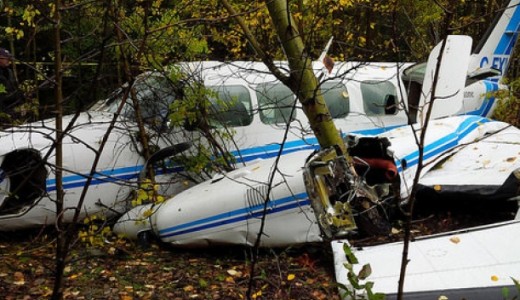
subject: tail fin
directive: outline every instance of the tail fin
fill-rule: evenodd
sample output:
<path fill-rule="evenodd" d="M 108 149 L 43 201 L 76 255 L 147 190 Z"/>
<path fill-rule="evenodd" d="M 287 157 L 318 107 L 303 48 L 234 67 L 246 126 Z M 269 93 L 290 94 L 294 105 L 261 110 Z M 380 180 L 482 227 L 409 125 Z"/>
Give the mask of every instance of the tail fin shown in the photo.
<path fill-rule="evenodd" d="M 520 0 L 511 0 L 507 8 L 497 18 L 493 24 L 488 30 L 483 38 L 480 42 L 472 55 L 469 67 L 469 73 L 480 74 L 492 69 L 500 71 L 500 75 L 492 78 L 498 80 L 507 72 L 512 52 L 517 40 L 520 28 Z"/>

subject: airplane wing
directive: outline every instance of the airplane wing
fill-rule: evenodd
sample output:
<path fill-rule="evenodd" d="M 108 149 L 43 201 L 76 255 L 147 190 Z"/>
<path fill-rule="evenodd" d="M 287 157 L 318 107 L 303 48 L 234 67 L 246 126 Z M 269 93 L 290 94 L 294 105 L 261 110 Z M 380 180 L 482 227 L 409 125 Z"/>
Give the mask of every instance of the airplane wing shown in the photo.
<path fill-rule="evenodd" d="M 520 220 L 489 225 L 458 232 L 454 232 L 421 238 L 411 242 L 409 250 L 409 261 L 406 274 L 404 291 L 406 299 L 439 299 L 444 296 L 448 299 L 502 299 L 502 288 L 509 288 L 511 298 L 518 292 L 514 285 L 512 278 L 520 279 L 520 257 L 517 250 L 520 246 L 520 240 L 511 237 L 520 236 Z M 403 246 L 402 242 L 353 249 L 354 255 L 358 258 L 359 264 L 354 265 L 354 272 L 359 272 L 361 267 L 365 264 L 370 264 L 372 273 L 366 280 L 374 282 L 373 292 L 385 293 L 387 299 L 394 299 L 397 292 Z M 331 243 L 334 256 L 336 281 L 341 284 L 349 286 L 347 270 L 344 266 L 347 261 L 343 247 L 347 240 L 338 240 Z"/>
<path fill-rule="evenodd" d="M 518 193 L 517 189 L 520 178 L 520 130 L 510 126 L 486 136 L 480 140 L 463 146 L 433 162 L 433 167 L 421 178 L 420 183 L 423 187 L 441 195 L 463 195 L 475 198 L 502 199 L 513 197 Z"/>

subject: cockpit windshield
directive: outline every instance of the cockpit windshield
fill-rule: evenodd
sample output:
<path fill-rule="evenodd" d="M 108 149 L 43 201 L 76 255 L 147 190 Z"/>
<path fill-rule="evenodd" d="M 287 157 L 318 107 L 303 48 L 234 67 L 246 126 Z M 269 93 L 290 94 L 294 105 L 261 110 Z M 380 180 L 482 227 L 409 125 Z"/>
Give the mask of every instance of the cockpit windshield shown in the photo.
<path fill-rule="evenodd" d="M 131 97 L 135 97 L 139 106 L 143 120 L 153 123 L 162 123 L 167 120 L 170 104 L 176 99 L 177 87 L 172 81 L 162 74 L 158 72 L 149 72 L 141 74 L 137 77 L 130 91 L 129 92 L 127 83 L 122 87 L 116 90 L 106 99 L 100 101 L 93 106 L 90 110 L 97 111 L 103 111 L 112 113 L 116 113 L 124 98 L 126 100 L 120 115 L 131 120 L 136 120 L 134 102 Z"/>
<path fill-rule="evenodd" d="M 405 70 L 404 69 L 402 81 L 407 82 L 416 82 L 420 84 L 422 84 L 423 83 L 426 70 L 426 63 L 419 63 L 411 66 Z"/>

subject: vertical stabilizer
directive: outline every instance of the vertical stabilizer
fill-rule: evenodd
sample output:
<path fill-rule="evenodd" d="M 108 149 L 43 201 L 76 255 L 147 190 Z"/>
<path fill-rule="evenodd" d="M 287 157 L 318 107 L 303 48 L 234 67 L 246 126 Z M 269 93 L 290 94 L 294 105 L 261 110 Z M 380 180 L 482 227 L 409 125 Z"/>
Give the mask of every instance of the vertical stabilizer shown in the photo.
<path fill-rule="evenodd" d="M 423 126 L 427 122 L 426 117 L 427 111 L 431 109 L 431 113 L 430 118 L 433 119 L 455 115 L 462 109 L 464 92 L 463 92 L 470 59 L 472 40 L 469 36 L 455 35 L 450 35 L 446 37 L 446 43 L 442 42 L 437 45 L 432 51 L 429 56 L 425 73 L 419 105 L 419 112 L 418 119 Z"/>
<path fill-rule="evenodd" d="M 501 78 L 507 71 L 512 53 L 518 37 L 520 21 L 520 8 L 519 6 L 520 0 L 511 0 L 506 9 L 500 14 L 479 44 L 472 55 L 468 71 L 470 75 L 473 74 L 483 73 L 487 70 L 494 69 L 500 71 L 500 75 L 493 78 L 497 80 Z"/>

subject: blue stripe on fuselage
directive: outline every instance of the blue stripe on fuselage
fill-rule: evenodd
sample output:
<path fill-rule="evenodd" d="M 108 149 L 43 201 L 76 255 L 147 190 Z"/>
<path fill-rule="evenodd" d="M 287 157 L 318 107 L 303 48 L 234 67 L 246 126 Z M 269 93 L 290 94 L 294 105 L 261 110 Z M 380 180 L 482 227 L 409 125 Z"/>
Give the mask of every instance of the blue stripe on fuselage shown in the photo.
<path fill-rule="evenodd" d="M 92 186 L 107 183 L 113 183 L 119 181 L 125 181 L 137 179 L 143 167 L 141 164 L 137 166 L 117 168 L 108 170 L 103 170 L 95 174 L 91 184 Z M 275 157 L 279 154 L 280 144 L 270 144 L 231 152 L 239 162 L 247 163 L 259 158 L 265 159 Z M 303 140 L 297 140 L 286 142 L 283 147 L 282 155 L 298 151 L 306 150 L 319 149 L 318 140 L 314 137 Z M 63 186 L 64 190 L 82 187 L 86 184 L 88 174 L 77 174 L 63 177 Z M 358 130 L 351 132 L 353 133 L 371 136 L 379 134 L 406 125 L 395 125 L 386 127 Z M 470 115 L 486 116 L 490 110 L 494 102 L 495 97 L 490 97 L 485 100 L 479 109 L 466 114 Z M 157 169 L 157 174 L 162 174 L 180 172 L 183 168 L 180 166 L 174 166 L 164 171 Z M 48 179 L 46 184 L 47 186 L 47 192 L 52 192 L 56 190 L 56 184 L 55 179 Z M 498 89 L 498 84 L 490 81 L 484 81 L 488 92 Z"/>
<path fill-rule="evenodd" d="M 270 215 L 311 204 L 306 193 L 302 193 L 295 196 L 274 200 L 268 203 L 268 209 L 264 210 L 262 205 L 249 208 L 242 208 L 206 217 L 166 228 L 159 231 L 159 234 L 162 239 L 187 234 L 191 234 L 217 228 L 225 225 L 234 224 L 246 221 L 253 218 L 257 218 L 263 215 L 264 213 Z M 455 131 L 440 138 L 424 147 L 424 159 L 430 158 L 452 149 L 458 145 L 461 140 L 481 124 L 490 121 L 487 119 L 475 116 L 476 117 L 469 117 L 460 124 Z M 405 156 L 408 168 L 418 163 L 419 152 L 417 150 Z M 399 162 L 395 162 L 398 164 L 398 171 L 402 173 L 402 168 Z"/>
<path fill-rule="evenodd" d="M 125 167 L 108 170 L 104 170 L 98 173 L 94 174 L 91 185 L 96 185 L 124 180 L 129 180 L 138 178 L 139 174 L 143 167 L 142 165 L 139 166 Z M 63 189 L 70 189 L 79 187 L 83 187 L 86 183 L 88 176 L 89 175 L 82 174 L 78 175 L 74 175 L 66 176 L 63 179 Z M 56 181 L 54 178 L 46 180 L 47 192 L 51 192 L 56 190 Z"/>
<path fill-rule="evenodd" d="M 265 213 L 269 215 L 282 212 L 299 207 L 311 205 L 306 193 L 300 193 L 300 194 L 275 200 L 269 201 L 267 205 L 267 209 L 264 210 L 264 205 L 257 205 L 252 207 L 242 208 L 231 211 L 192 221 L 167 228 L 160 230 L 159 234 L 161 238 L 165 238 L 197 232 L 230 224 L 234 224 L 249 220 L 249 219 L 261 217 Z"/>
<path fill-rule="evenodd" d="M 469 117 L 461 123 L 455 131 L 425 146 L 423 152 L 423 159 L 426 160 L 441 154 L 450 150 L 457 146 L 463 138 L 464 138 L 481 124 L 489 122 L 489 120 L 485 118 L 475 116 L 473 117 Z M 419 151 L 417 150 L 401 158 L 406 162 L 407 169 L 416 165 L 419 163 Z M 395 161 L 399 173 L 403 171 L 400 159 Z"/>
<path fill-rule="evenodd" d="M 491 110 L 496 99 L 493 95 L 485 95 L 484 101 L 482 103 L 480 107 L 476 110 L 465 113 L 465 115 L 472 115 L 476 116 L 487 117 L 487 116 Z M 484 80 L 486 81 L 483 81 L 486 87 L 486 94 L 489 93 L 493 92 L 498 90 L 498 83 L 493 81 L 488 80 Z"/>
<path fill-rule="evenodd" d="M 231 154 L 241 163 L 246 163 L 260 158 L 265 159 L 278 156 L 281 145 L 279 144 L 271 144 L 262 146 L 253 147 L 237 151 L 232 151 Z M 318 150 L 320 147 L 317 138 L 311 137 L 304 140 L 298 140 L 286 142 L 283 146 L 282 155 L 298 151 L 307 150 Z M 352 131 L 352 133 L 365 135 L 368 136 L 372 136 L 380 134 L 405 125 L 403 124 L 400 125 L 395 125 L 386 127 L 367 129 Z M 347 136 L 343 133 L 343 137 Z"/>

